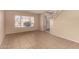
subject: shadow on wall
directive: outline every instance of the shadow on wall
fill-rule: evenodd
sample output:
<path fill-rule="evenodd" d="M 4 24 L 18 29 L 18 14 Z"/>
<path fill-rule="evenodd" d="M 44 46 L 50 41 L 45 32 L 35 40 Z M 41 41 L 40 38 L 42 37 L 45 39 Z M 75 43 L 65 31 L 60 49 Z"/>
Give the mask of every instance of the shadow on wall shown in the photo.
<path fill-rule="evenodd" d="M 4 11 L 0 11 L 0 46 L 4 38 Z"/>

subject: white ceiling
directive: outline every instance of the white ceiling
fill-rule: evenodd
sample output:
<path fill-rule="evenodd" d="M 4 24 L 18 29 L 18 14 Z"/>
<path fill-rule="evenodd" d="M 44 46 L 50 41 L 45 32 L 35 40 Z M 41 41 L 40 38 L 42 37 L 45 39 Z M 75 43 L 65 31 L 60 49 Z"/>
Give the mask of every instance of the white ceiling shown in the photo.
<path fill-rule="evenodd" d="M 28 12 L 39 14 L 47 12 L 48 13 L 54 13 L 52 12 L 56 13 L 58 11 L 56 10 L 28 10 Z"/>
<path fill-rule="evenodd" d="M 41 14 L 47 12 L 48 13 L 52 13 L 57 11 L 55 10 L 19 10 L 21 11 L 33 13 L 37 14 Z"/>
<path fill-rule="evenodd" d="M 37 13 L 35 14 L 40 14 L 46 12 L 48 10 L 28 10 L 28 12 Z"/>

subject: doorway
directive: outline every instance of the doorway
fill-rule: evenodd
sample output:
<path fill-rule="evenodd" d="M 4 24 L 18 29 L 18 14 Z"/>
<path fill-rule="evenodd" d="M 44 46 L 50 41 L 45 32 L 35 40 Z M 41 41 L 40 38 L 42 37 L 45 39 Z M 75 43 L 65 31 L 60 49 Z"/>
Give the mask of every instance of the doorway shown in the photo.
<path fill-rule="evenodd" d="M 46 24 L 46 31 L 48 31 L 49 33 L 50 29 L 50 20 L 48 16 L 45 16 Z"/>
<path fill-rule="evenodd" d="M 51 32 L 53 27 L 53 17 L 49 15 L 50 16 L 45 16 L 45 26 L 46 24 L 45 28 L 46 33 L 47 32 Z"/>

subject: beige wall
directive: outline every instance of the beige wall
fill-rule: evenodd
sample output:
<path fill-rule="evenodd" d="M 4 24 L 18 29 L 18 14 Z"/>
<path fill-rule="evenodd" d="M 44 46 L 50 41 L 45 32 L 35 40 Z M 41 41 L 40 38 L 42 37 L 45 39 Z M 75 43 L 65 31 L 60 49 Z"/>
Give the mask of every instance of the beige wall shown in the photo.
<path fill-rule="evenodd" d="M 2 11 L 0 11 L 0 46 L 2 42 L 2 41 L 4 38 L 4 12 Z"/>
<path fill-rule="evenodd" d="M 6 11 L 5 14 L 5 20 L 6 18 L 5 25 L 5 30 L 6 34 L 16 33 L 21 32 L 30 31 L 39 30 L 39 15 L 37 14 L 33 14 L 28 12 L 18 11 Z M 14 24 L 15 24 L 15 15 L 30 16 L 34 16 L 35 18 L 35 23 L 33 28 L 16 28 Z"/>
<path fill-rule="evenodd" d="M 45 20 L 44 18 L 44 14 L 41 14 L 40 17 L 40 31 L 44 31 L 45 24 L 44 20 Z"/>
<path fill-rule="evenodd" d="M 53 27 L 52 31 L 53 29 L 52 34 L 53 34 L 60 37 L 71 40 L 77 42 L 79 42 L 79 11 L 69 10 L 71 11 L 63 11 L 54 21 Z"/>

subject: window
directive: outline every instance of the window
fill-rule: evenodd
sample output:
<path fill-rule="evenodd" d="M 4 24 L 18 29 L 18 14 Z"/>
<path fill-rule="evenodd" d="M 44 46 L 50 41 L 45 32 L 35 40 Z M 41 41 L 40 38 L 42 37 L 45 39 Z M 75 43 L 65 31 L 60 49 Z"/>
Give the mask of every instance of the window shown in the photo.
<path fill-rule="evenodd" d="M 33 27 L 34 25 L 34 16 L 15 16 L 15 27 Z"/>

